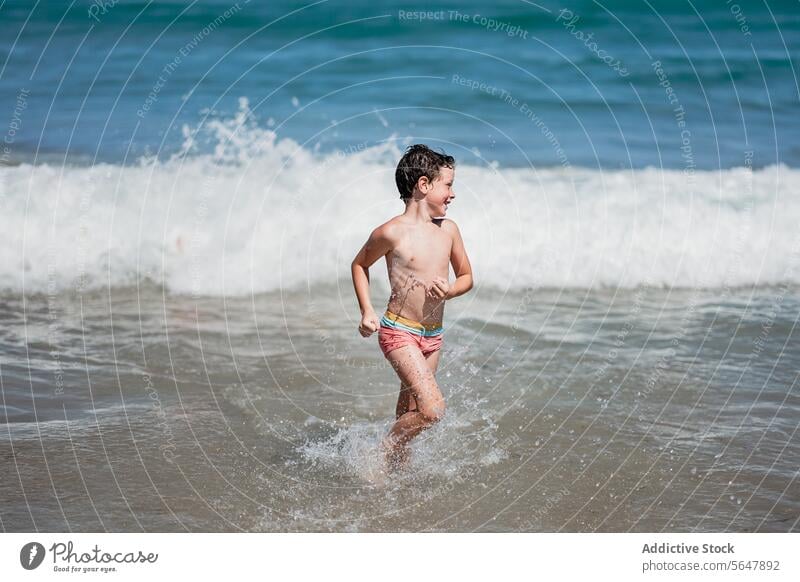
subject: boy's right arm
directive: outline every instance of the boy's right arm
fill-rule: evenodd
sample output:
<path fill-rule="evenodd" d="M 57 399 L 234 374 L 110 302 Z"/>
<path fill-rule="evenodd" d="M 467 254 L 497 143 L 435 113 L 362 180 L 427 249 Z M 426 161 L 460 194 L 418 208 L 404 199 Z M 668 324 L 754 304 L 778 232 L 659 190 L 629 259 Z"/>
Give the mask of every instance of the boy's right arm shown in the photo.
<path fill-rule="evenodd" d="M 383 225 L 374 230 L 351 264 L 351 272 L 355 291 L 358 301 L 362 316 L 359 327 L 359 331 L 363 337 L 368 337 L 378 329 L 379 321 L 371 302 L 369 290 L 369 267 L 380 258 L 392 250 L 393 246 L 389 233 L 388 225 Z"/>

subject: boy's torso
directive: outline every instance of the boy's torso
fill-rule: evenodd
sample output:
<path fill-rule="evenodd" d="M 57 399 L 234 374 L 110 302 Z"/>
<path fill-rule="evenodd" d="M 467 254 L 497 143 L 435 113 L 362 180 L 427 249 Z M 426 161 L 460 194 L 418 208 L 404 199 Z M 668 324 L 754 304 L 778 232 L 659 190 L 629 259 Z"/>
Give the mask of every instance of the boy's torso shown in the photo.
<path fill-rule="evenodd" d="M 441 323 L 443 319 L 444 301 L 427 295 L 427 290 L 437 276 L 448 280 L 450 256 L 452 247 L 452 237 L 444 226 L 444 219 L 434 219 L 432 223 L 418 224 L 409 224 L 397 219 L 392 219 L 396 240 L 393 250 L 386 255 L 388 273 L 392 291 L 389 299 L 388 310 L 403 317 L 422 323 Z"/>

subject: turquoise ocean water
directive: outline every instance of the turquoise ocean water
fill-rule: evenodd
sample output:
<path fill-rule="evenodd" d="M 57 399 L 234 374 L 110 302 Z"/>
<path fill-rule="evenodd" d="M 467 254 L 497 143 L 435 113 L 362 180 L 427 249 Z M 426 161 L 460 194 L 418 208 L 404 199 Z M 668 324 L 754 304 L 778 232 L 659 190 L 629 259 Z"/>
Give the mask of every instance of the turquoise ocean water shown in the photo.
<path fill-rule="evenodd" d="M 753 150 L 756 168 L 780 162 L 798 166 L 798 83 L 796 73 L 800 25 L 796 2 L 734 2 L 708 0 L 697 2 L 474 2 L 411 3 L 401 2 L 157 2 L 53 3 L 4 1 L 0 23 L 2 70 L 0 85 L 9 118 L 14 97 L 23 89 L 29 91 L 22 129 L 16 136 L 12 158 L 22 161 L 52 155 L 119 163 L 151 152 L 164 156 L 181 150 L 183 124 L 194 128 L 211 118 L 234 116 L 241 97 L 247 98 L 259 125 L 295 140 L 311 151 L 377 144 L 393 136 L 448 141 L 461 159 L 475 163 L 498 161 L 503 167 L 556 166 L 562 159 L 529 116 L 534 114 L 551 128 L 571 165 L 593 168 L 685 167 L 674 109 L 683 106 L 697 168 L 730 168 L 744 165 L 744 150 Z M 670 104 L 661 82 L 667 80 L 677 100 Z"/>

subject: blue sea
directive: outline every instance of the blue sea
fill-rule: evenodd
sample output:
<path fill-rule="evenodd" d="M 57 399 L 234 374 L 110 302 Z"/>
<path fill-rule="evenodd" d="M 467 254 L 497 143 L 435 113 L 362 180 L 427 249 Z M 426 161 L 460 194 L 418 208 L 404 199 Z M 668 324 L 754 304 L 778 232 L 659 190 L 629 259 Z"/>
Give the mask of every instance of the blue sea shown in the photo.
<path fill-rule="evenodd" d="M 797 531 L 800 523 L 797 320 L 800 313 L 800 6 L 796 1 L 708 0 L 438 2 L 288 1 L 0 1 L 0 455 L 7 478 L 0 481 L 0 530 L 18 531 Z M 399 383 L 372 339 L 361 339 L 348 265 L 372 228 L 402 211 L 393 171 L 405 147 L 421 141 L 456 157 L 455 200 L 447 214 L 458 223 L 475 271 L 475 289 L 447 307 L 445 345 L 437 378 L 448 403 L 448 418 L 416 443 L 410 470 L 382 490 L 367 484 L 376 445 L 391 423 Z M 373 303 L 379 311 L 389 295 L 382 265 L 374 265 Z"/>
<path fill-rule="evenodd" d="M 461 162 L 481 166 L 497 161 L 502 167 L 549 167 L 562 163 L 551 142 L 521 109 L 522 103 L 553 131 L 570 165 L 597 169 L 686 168 L 674 109 L 683 106 L 696 169 L 726 169 L 744 166 L 745 151 L 753 150 L 753 167 L 800 163 L 797 74 L 800 17 L 796 2 L 636 1 L 533 3 L 520 1 L 415 3 L 397 2 L 247 2 L 209 1 L 177 2 L 35 2 L 10 0 L 1 4 L 2 76 L 0 84 L 9 118 L 16 94 L 29 90 L 22 129 L 15 136 L 12 159 L 19 162 L 64 159 L 88 162 L 130 163 L 145 154 L 166 158 L 183 150 L 184 128 L 201 129 L 213 119 L 230 119 L 240 111 L 240 99 L 248 98 L 253 122 L 316 153 L 410 139 L 445 145 Z M 653 64 L 658 62 L 677 99 L 671 104 Z"/>

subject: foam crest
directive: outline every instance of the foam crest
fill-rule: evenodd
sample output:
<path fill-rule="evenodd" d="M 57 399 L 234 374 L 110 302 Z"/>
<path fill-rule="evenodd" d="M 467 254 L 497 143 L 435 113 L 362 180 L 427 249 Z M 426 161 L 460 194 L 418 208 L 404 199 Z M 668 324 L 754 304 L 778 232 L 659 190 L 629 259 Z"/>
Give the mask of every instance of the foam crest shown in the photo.
<path fill-rule="evenodd" d="M 394 166 L 403 148 L 393 139 L 375 147 L 360 146 L 323 154 L 258 125 L 244 99 L 237 117 L 211 120 L 200 128 L 185 128 L 182 153 L 165 161 L 146 157 L 133 166 L 98 164 L 90 167 L 33 165 L 0 168 L 0 288 L 46 292 L 62 289 L 130 285 L 145 279 L 165 285 L 170 292 L 214 295 L 255 293 L 349 278 L 349 263 L 374 226 L 403 211 L 393 181 Z M 506 289 L 522 289 L 532 286 L 572 287 L 658 285 L 716 287 L 800 281 L 800 241 L 795 227 L 800 219 L 800 171 L 781 164 L 753 171 L 745 167 L 687 175 L 683 171 L 656 169 L 605 171 L 576 168 L 521 169 L 459 164 L 455 186 L 457 196 L 448 213 L 460 226 L 480 285 Z"/>

